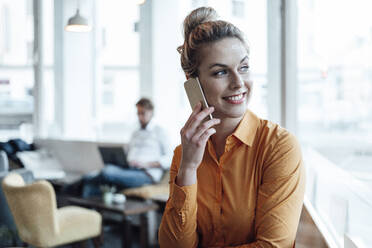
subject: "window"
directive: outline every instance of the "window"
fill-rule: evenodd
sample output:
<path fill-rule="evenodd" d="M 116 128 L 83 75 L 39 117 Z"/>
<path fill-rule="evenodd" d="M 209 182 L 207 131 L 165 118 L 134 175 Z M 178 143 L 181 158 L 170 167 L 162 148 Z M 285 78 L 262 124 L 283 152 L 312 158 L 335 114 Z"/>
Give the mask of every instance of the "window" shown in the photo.
<path fill-rule="evenodd" d="M 19 126 L 25 122 L 32 123 L 33 101 L 32 93 L 34 82 L 34 75 L 32 62 L 33 46 L 33 25 L 32 0 L 14 1 L 8 0 L 4 0 L 0 2 L 0 89 L 0 125 L 1 139 L 6 140 L 19 134 Z"/>
<path fill-rule="evenodd" d="M 253 1 L 226 0 L 222 1 L 207 1 L 204 5 L 193 3 L 192 8 L 203 6 L 212 6 L 223 19 L 231 22 L 244 32 L 250 48 L 250 66 L 252 73 L 252 79 L 254 83 L 253 94 L 248 107 L 255 112 L 259 116 L 263 118 L 268 118 L 267 99 L 267 10 L 266 1 Z M 236 8 L 242 8 L 244 9 L 237 11 L 242 14 L 234 14 L 237 13 Z M 180 18 L 184 19 L 188 13 Z"/>
<path fill-rule="evenodd" d="M 245 1 L 239 0 L 233 0 L 232 3 L 232 16 L 239 18 L 244 18 L 245 14 Z"/>
<path fill-rule="evenodd" d="M 218 13 L 223 19 L 231 22 L 243 31 L 249 44 L 250 52 L 250 66 L 252 78 L 254 85 L 252 97 L 248 107 L 260 117 L 264 118 L 268 118 L 267 101 L 267 24 L 267 12 L 266 1 L 228 1 L 226 0 L 218 2 L 210 1 L 208 2 L 211 7 L 215 8 Z M 241 8 L 245 8 L 239 11 L 245 15 L 243 16 L 234 14 L 238 4 Z"/>
<path fill-rule="evenodd" d="M 42 47 L 39 49 L 42 49 L 43 62 L 42 67 L 42 84 L 43 97 L 42 102 L 44 103 L 41 110 L 39 110 L 43 112 L 43 120 L 48 126 L 52 124 L 54 120 L 55 116 L 54 88 L 55 84 L 54 77 L 54 0 L 41 0 L 42 20 Z"/>
<path fill-rule="evenodd" d="M 325 178 L 320 173 L 317 177 L 318 189 L 314 202 L 322 218 L 326 220 L 328 227 L 335 240 L 341 244 L 345 232 L 366 244 L 372 243 L 371 234 L 366 230 L 370 229 L 365 223 L 371 222 L 369 213 L 372 209 L 372 142 L 372 63 L 372 24 L 369 20 L 372 3 L 367 0 L 348 1 L 313 0 L 309 1 L 298 1 L 298 49 L 299 105 L 298 109 L 299 119 L 299 136 L 302 142 L 310 146 L 321 157 L 322 165 L 321 172 L 330 171 Z M 330 204 L 335 204 L 339 203 L 337 212 Z"/>
<path fill-rule="evenodd" d="M 100 3 L 99 13 L 102 33 L 102 57 L 103 69 L 102 87 L 99 105 L 100 119 L 101 123 L 119 122 L 128 121 L 128 117 L 135 118 L 135 104 L 139 97 L 139 34 L 136 29 L 137 23 L 139 20 L 139 7 L 136 1 L 109 1 L 105 0 Z"/>

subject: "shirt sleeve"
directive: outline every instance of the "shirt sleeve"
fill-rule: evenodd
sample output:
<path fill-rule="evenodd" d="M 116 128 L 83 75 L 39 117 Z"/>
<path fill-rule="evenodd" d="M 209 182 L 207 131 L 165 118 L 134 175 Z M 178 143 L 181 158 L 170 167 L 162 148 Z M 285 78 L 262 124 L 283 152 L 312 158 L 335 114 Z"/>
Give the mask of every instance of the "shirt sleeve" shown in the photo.
<path fill-rule="evenodd" d="M 197 226 L 197 184 L 181 187 L 175 184 L 175 180 L 178 172 L 181 156 L 181 151 L 180 146 L 175 150 L 170 173 L 170 194 L 162 219 L 159 230 L 159 241 L 160 247 L 165 248 L 169 247 L 170 248 L 176 247 L 181 248 L 190 248 L 197 247 L 198 243 L 198 237 L 196 228 Z"/>
<path fill-rule="evenodd" d="M 167 134 L 164 129 L 160 128 L 159 131 L 159 140 L 161 148 L 161 157 L 159 158 L 159 162 L 162 168 L 167 170 L 170 168 L 172 159 L 172 148 L 170 144 L 168 135 Z"/>
<path fill-rule="evenodd" d="M 255 228 L 256 238 L 255 242 L 234 247 L 247 248 L 259 247 L 264 248 L 275 247 L 292 248 L 294 245 L 297 229 L 302 208 L 305 189 L 305 174 L 300 147 L 295 137 L 288 132 L 284 132 L 275 143 L 269 145 L 262 172 L 263 174 L 261 183 L 259 188 L 256 211 L 256 217 Z"/>

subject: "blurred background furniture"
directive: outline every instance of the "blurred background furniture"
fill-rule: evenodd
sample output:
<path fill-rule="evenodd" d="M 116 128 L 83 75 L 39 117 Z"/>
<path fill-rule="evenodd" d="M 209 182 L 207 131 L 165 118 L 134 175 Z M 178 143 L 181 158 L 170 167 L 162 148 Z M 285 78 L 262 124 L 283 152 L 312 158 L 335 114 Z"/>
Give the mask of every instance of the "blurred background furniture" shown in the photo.
<path fill-rule="evenodd" d="M 141 199 L 144 201 L 156 203 L 159 207 L 157 213 L 153 213 L 149 214 L 148 219 L 149 232 L 152 236 L 149 238 L 151 243 L 157 243 L 157 235 L 163 212 L 164 212 L 166 203 L 169 197 L 169 186 L 170 174 L 169 170 L 165 171 L 161 180 L 158 184 L 146 185 L 139 187 L 126 189 L 120 192 L 124 194 L 129 198 Z"/>
<path fill-rule="evenodd" d="M 0 187 L 0 230 L 0 247 L 12 246 L 16 246 L 21 244 L 22 242 L 19 237 L 17 233 L 17 229 L 11 212 L 7 203 L 2 187 Z M 33 175 L 31 171 L 26 169 L 18 169 L 13 171 L 22 176 L 24 181 L 28 183 L 32 182 L 34 179 Z M 3 180 L 10 172 L 8 170 L 0 172 L 0 185 Z M 7 159 L 6 157 L 5 155 L 5 159 Z"/>
<path fill-rule="evenodd" d="M 8 204 L 14 218 L 15 222 L 20 238 L 25 242 L 33 246 L 40 247 L 51 247 L 64 244 L 76 242 L 92 238 L 94 243 L 95 247 L 99 247 L 99 237 L 101 233 L 102 216 L 96 211 L 74 206 L 68 206 L 57 209 L 55 192 L 52 186 L 49 182 L 42 180 L 26 185 L 22 177 L 16 173 L 9 173 L 3 180 L 2 185 Z"/>
<path fill-rule="evenodd" d="M 98 149 L 98 147 L 122 147 L 125 151 L 127 148 L 127 143 L 111 142 L 88 141 L 76 140 L 45 139 L 34 139 L 35 148 L 38 150 L 43 150 L 50 156 L 56 159 L 61 167 L 62 170 L 66 173 L 66 177 L 70 177 L 72 175 L 83 175 L 89 173 L 93 171 L 97 171 L 103 168 L 104 164 Z"/>
<path fill-rule="evenodd" d="M 158 205 L 154 203 L 150 202 L 141 201 L 132 199 L 128 199 L 122 203 L 105 203 L 101 197 L 82 198 L 74 197 L 70 197 L 69 200 L 70 203 L 76 205 L 95 209 L 101 213 L 104 218 L 104 223 L 106 223 L 111 214 L 117 214 L 121 215 L 120 222 L 122 233 L 122 247 L 133 247 L 133 232 L 132 234 L 133 217 L 139 217 L 140 223 L 140 240 L 139 244 L 141 248 L 145 248 L 150 247 L 151 243 L 149 230 L 148 215 L 149 212 L 154 211 L 158 209 Z"/>
<path fill-rule="evenodd" d="M 156 184 L 151 185 L 147 185 L 139 187 L 126 189 L 121 192 L 122 193 L 129 197 L 141 198 L 142 199 L 147 200 L 151 200 L 155 202 L 160 206 L 160 211 L 162 212 L 164 210 L 165 204 L 168 199 L 169 195 L 169 186 L 170 174 L 169 170 L 164 173 L 164 174 L 160 182 Z"/>

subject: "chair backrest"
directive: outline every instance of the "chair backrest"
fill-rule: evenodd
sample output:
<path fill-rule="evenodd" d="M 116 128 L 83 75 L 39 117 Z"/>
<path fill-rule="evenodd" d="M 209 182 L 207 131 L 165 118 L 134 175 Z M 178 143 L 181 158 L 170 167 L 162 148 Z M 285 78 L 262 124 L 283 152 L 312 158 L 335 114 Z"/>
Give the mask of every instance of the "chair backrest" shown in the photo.
<path fill-rule="evenodd" d="M 16 227 L 11 212 L 9 208 L 3 191 L 1 187 L 0 188 L 0 227 L 4 227 L 4 225 L 7 229 L 15 232 L 16 231 Z M 33 176 L 32 171 L 25 169 L 19 169 L 12 171 L 21 175 L 25 181 L 25 182 L 30 183 L 34 180 Z M 6 172 L 0 172 L 0 185 L 3 180 L 9 173 L 9 171 L 4 171 Z"/>
<path fill-rule="evenodd" d="M 9 163 L 8 160 L 7 155 L 4 151 L 0 150 L 0 172 L 7 171 L 8 171 L 9 167 Z"/>
<path fill-rule="evenodd" d="M 28 243 L 40 243 L 38 241 L 53 238 L 59 231 L 56 213 L 57 211 L 55 193 L 51 184 L 46 181 L 38 181 L 28 185 L 26 185 L 22 177 L 16 173 L 9 173 L 4 179 L 2 183 L 3 190 L 20 236 L 22 240 Z"/>

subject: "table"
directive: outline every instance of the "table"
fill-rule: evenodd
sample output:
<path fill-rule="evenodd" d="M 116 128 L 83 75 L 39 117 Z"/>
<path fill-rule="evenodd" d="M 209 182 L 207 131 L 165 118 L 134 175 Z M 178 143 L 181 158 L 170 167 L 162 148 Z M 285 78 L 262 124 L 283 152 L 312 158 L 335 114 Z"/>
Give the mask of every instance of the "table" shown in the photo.
<path fill-rule="evenodd" d="M 123 231 L 122 242 L 122 246 L 128 248 L 132 247 L 132 240 L 131 219 L 127 217 L 134 215 L 140 215 L 140 247 L 145 248 L 149 247 L 148 232 L 148 222 L 147 213 L 150 211 L 157 210 L 159 206 L 155 203 L 132 199 L 128 199 L 123 203 L 114 203 L 108 204 L 104 203 L 101 197 L 83 198 L 73 197 L 69 197 L 68 200 L 71 204 L 94 209 L 100 212 L 107 212 L 118 213 L 123 216 L 122 227 Z"/>
<path fill-rule="evenodd" d="M 157 205 L 158 203 L 160 213 L 163 214 L 163 213 L 165 209 L 166 204 L 169 197 L 168 195 L 156 195 L 149 198 L 149 199 L 156 203 Z"/>

